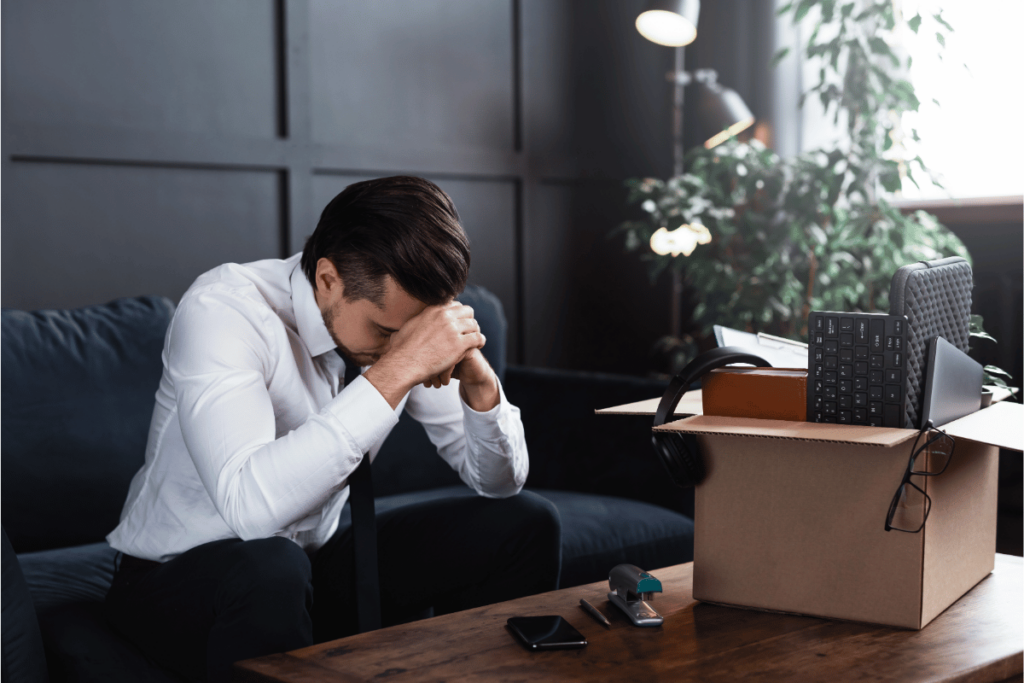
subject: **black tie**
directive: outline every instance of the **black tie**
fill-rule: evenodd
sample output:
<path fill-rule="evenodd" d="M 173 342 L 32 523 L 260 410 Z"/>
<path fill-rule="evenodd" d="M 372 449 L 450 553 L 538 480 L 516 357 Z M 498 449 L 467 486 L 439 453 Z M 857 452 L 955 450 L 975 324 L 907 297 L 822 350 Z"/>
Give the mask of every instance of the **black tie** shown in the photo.
<path fill-rule="evenodd" d="M 352 524 L 357 615 L 359 631 L 364 632 L 380 629 L 381 625 L 377 543 L 377 536 L 370 456 L 366 453 L 358 467 L 349 477 L 350 505 Z M 359 365 L 338 352 L 345 362 L 345 388 L 360 375 Z"/>

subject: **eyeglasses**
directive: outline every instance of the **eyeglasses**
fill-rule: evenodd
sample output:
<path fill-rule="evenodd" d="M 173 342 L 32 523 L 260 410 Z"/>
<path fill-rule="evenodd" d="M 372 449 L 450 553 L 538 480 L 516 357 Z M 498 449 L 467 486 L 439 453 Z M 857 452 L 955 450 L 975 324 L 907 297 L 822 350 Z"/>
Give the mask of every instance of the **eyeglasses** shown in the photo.
<path fill-rule="evenodd" d="M 895 530 L 910 533 L 918 533 L 923 529 L 931 509 L 931 499 L 925 491 L 909 479 L 913 476 L 920 476 L 924 477 L 941 475 L 948 467 L 952 459 L 955 443 L 954 439 L 932 425 L 930 420 L 920 431 L 915 441 L 909 461 L 901 482 L 890 504 L 885 524 L 885 531 Z M 915 490 L 923 499 L 923 508 L 912 500 L 916 495 Z M 915 469 L 915 461 L 924 454 L 923 464 L 919 469 Z"/>

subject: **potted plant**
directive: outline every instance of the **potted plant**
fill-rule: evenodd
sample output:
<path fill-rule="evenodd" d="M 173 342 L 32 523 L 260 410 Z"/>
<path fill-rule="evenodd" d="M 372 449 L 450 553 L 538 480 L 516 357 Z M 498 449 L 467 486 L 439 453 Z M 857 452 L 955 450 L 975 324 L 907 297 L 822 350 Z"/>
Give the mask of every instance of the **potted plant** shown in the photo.
<path fill-rule="evenodd" d="M 1012 376 L 997 366 L 991 365 L 984 365 L 983 372 L 982 407 L 988 407 L 993 399 L 992 386 L 1009 391 L 1013 391 L 1008 385 L 1006 380 L 1012 380 Z M 969 336 L 971 340 L 987 340 L 997 344 L 997 340 L 986 332 L 983 327 L 983 318 L 979 315 L 971 315 L 970 319 Z M 975 351 L 973 345 L 970 350 Z"/>
<path fill-rule="evenodd" d="M 688 333 L 705 346 L 714 324 L 801 340 L 806 339 L 806 321 L 809 310 L 888 310 L 889 281 L 898 266 L 955 254 L 971 259 L 962 243 L 933 216 L 921 210 L 905 216 L 886 199 L 906 178 L 913 182 L 913 169 L 926 170 L 920 158 L 905 160 L 894 153 L 894 141 L 900 139 L 900 114 L 918 108 L 913 86 L 901 75 L 909 62 L 897 56 L 887 40 L 901 20 L 889 1 L 802 0 L 781 8 L 780 13 L 792 12 L 796 22 L 817 9 L 816 25 L 805 47 L 806 58 L 819 66 L 819 81 L 803 97 L 815 95 L 845 133 L 833 148 L 814 150 L 786 160 L 757 141 L 743 142 L 733 139 L 712 149 L 697 148 L 686 155 L 687 173 L 667 180 L 648 178 L 627 180 L 628 202 L 639 205 L 643 218 L 622 223 L 617 232 L 625 235 L 625 247 L 650 263 L 652 281 L 669 268 L 682 271 L 687 288 L 697 299 Z M 681 229 L 709 233 L 686 257 L 655 254 L 648 246 L 655 231 Z M 925 18 L 917 15 L 905 22 L 915 32 L 928 20 L 942 31 L 951 30 L 940 14 Z"/>

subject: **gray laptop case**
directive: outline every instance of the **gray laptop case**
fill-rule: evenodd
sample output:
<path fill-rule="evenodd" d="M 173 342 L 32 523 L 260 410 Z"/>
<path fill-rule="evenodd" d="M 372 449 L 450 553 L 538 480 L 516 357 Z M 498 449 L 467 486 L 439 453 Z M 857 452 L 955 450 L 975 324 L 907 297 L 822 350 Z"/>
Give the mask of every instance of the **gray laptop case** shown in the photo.
<path fill-rule="evenodd" d="M 907 374 L 906 428 L 920 428 L 923 405 L 928 341 L 935 337 L 941 337 L 965 354 L 968 350 L 970 313 L 972 300 L 973 279 L 970 265 L 962 257 L 951 257 L 943 259 L 900 267 L 891 281 L 890 298 L 890 314 L 908 316 L 908 330 L 904 364 Z"/>

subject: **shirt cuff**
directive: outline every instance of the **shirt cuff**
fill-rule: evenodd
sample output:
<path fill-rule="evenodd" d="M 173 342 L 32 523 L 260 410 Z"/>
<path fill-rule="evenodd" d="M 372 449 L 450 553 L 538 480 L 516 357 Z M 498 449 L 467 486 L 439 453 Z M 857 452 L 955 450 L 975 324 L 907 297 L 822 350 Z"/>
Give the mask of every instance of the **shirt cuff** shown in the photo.
<path fill-rule="evenodd" d="M 508 428 L 509 420 L 509 405 L 499 380 L 498 384 L 499 394 L 499 402 L 491 409 L 484 412 L 477 412 L 461 398 L 461 392 L 459 393 L 464 415 L 466 429 L 478 438 L 487 441 L 494 441 L 507 440 L 510 433 Z"/>
<path fill-rule="evenodd" d="M 365 377 L 359 376 L 348 385 L 326 406 L 326 410 L 339 422 L 348 434 L 360 457 L 383 439 L 398 422 L 398 416 L 381 394 Z"/>

